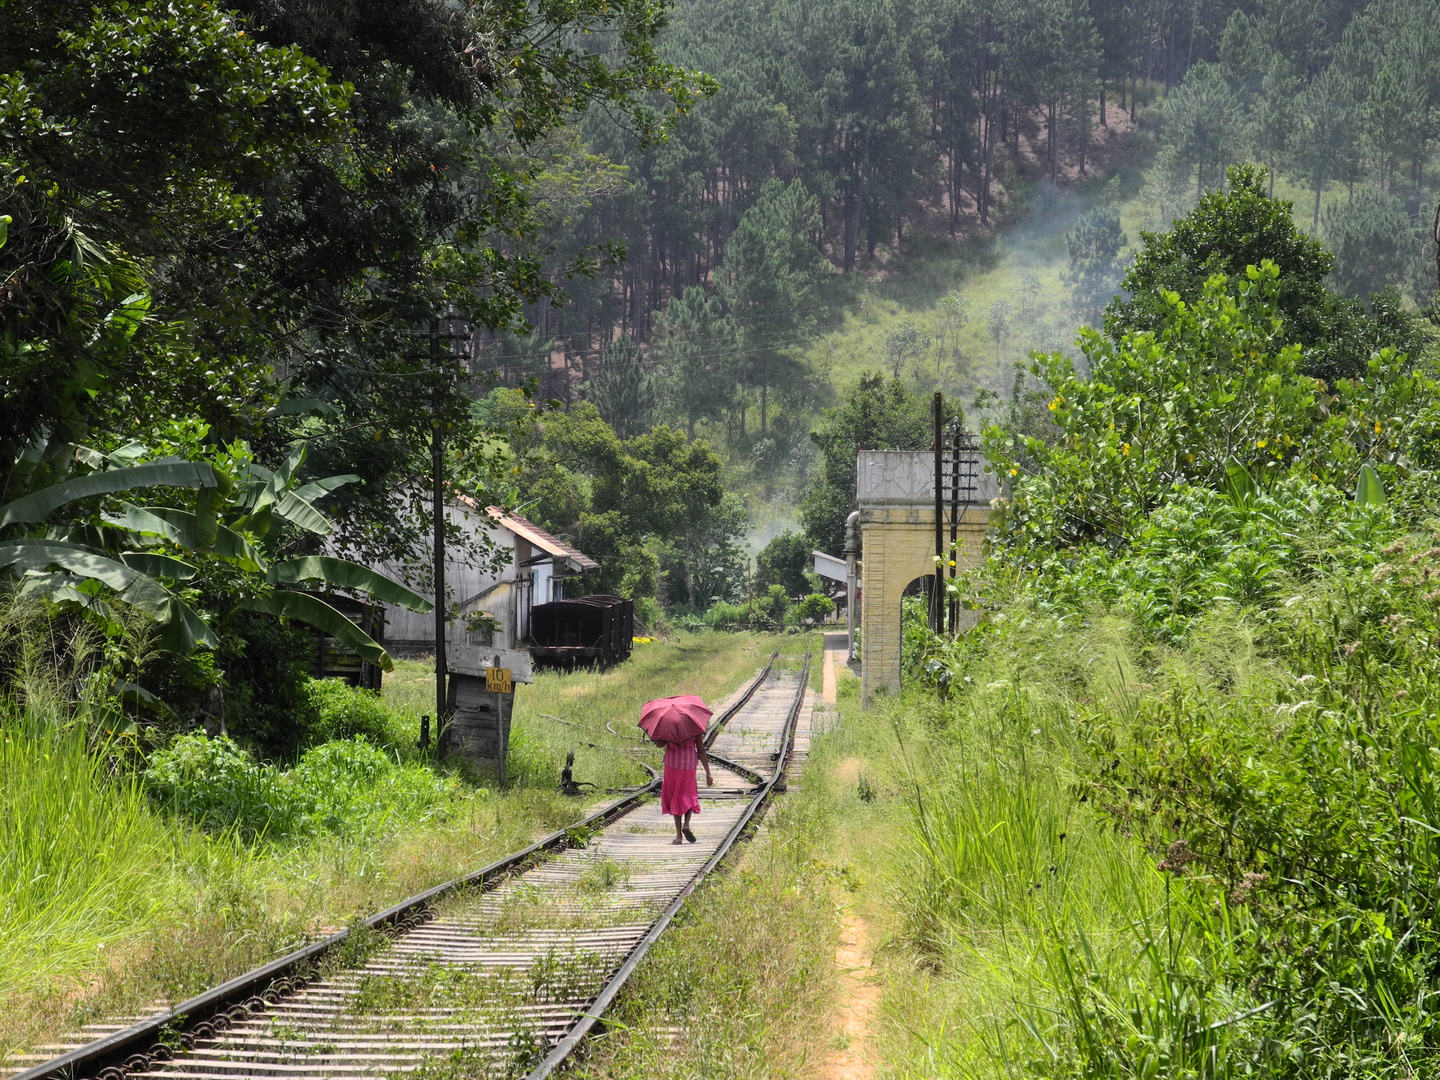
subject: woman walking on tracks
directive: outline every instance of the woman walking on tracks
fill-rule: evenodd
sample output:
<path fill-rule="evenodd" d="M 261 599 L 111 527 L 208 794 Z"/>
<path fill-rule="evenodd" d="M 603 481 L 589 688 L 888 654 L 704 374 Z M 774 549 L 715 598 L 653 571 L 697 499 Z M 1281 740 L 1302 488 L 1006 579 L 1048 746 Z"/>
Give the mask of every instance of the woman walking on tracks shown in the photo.
<path fill-rule="evenodd" d="M 697 840 L 690 826 L 691 815 L 701 809 L 696 778 L 697 762 L 704 766 L 707 788 L 714 784 L 704 745 L 704 737 L 710 712 L 701 699 L 693 694 L 649 701 L 642 709 L 639 725 L 654 742 L 664 747 L 664 771 L 661 790 L 661 812 L 674 818 L 676 829 L 675 845 Z"/>

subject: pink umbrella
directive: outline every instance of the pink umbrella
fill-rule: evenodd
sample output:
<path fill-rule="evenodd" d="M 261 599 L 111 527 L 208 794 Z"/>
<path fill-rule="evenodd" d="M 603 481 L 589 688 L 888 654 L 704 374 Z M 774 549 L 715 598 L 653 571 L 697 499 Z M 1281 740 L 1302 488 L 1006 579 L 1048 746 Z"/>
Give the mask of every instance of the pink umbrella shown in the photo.
<path fill-rule="evenodd" d="M 697 695 L 680 695 L 651 701 L 643 706 L 638 724 L 655 743 L 682 743 L 705 732 L 711 711 Z"/>

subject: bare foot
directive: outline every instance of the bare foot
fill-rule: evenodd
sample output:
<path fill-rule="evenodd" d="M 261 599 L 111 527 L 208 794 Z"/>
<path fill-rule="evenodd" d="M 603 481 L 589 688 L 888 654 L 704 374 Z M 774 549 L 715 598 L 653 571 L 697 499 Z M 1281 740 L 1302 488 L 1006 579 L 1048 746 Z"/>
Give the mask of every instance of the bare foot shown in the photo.
<path fill-rule="evenodd" d="M 679 837 L 670 842 L 673 845 L 683 845 L 684 841 Z"/>

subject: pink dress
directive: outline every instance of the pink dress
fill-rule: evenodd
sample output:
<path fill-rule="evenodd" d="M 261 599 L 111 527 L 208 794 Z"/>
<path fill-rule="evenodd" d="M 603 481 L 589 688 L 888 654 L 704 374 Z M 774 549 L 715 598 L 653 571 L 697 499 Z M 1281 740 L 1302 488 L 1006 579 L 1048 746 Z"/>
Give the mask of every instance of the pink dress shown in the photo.
<path fill-rule="evenodd" d="M 666 815 L 681 815 L 693 811 L 700 812 L 696 774 L 698 760 L 697 747 L 699 736 L 682 743 L 665 743 L 664 768 L 661 791 L 661 812 Z"/>

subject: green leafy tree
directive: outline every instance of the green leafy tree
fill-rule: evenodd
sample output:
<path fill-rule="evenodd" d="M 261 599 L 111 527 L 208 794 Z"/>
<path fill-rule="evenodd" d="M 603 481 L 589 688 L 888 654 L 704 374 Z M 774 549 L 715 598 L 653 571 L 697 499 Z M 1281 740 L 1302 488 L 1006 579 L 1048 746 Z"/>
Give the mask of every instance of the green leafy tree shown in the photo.
<path fill-rule="evenodd" d="M 38 5 L 8 0 L 0 6 L 0 189 L 9 232 L 0 250 L 0 461 L 10 463 L 35 439 L 124 441 L 139 424 L 170 415 L 197 415 L 228 430 L 253 423 L 268 405 L 269 370 L 239 347 L 259 319 L 235 250 L 258 224 L 260 196 L 289 176 L 306 153 L 324 153 L 343 131 L 350 94 L 298 48 L 262 42 L 230 10 L 194 0 L 95 5 L 62 0 Z"/>
<path fill-rule="evenodd" d="M 1028 320 L 1032 315 L 1032 309 L 1036 307 L 1044 292 L 1044 284 L 1038 272 L 1033 268 L 1026 268 L 1020 271 L 1017 294 L 1019 298 L 1019 308 L 1021 320 Z"/>
<path fill-rule="evenodd" d="M 906 322 L 886 335 L 885 350 L 894 378 L 900 378 L 908 362 L 921 356 L 931 345 L 931 338 L 912 323 Z"/>
<path fill-rule="evenodd" d="M 700 611 L 714 602 L 734 602 L 744 597 L 749 575 L 749 559 L 742 545 L 749 528 L 749 515 L 743 498 L 735 491 L 726 491 L 717 505 L 704 512 L 688 516 L 680 533 L 671 543 L 660 567 L 670 582 L 670 597 Z"/>
<path fill-rule="evenodd" d="M 1083 375 L 1063 353 L 1038 358 L 1032 370 L 1053 395 L 1049 405 L 1058 439 L 1020 438 L 996 426 L 986 430 L 987 454 L 1012 485 L 1013 497 L 1005 510 L 1002 531 L 1019 556 L 1043 561 L 1059 549 L 1098 538 L 1114 543 L 1131 542 L 1174 484 L 1238 491 L 1289 475 L 1349 489 L 1368 460 L 1394 480 L 1412 469 L 1428 469 L 1434 456 L 1427 443 L 1437 419 L 1440 384 L 1388 348 L 1368 364 L 1365 382 L 1342 380 L 1331 396 L 1306 371 L 1303 346 L 1287 341 L 1278 313 L 1284 283 L 1279 267 L 1267 260 L 1238 283 L 1219 273 L 1206 282 L 1198 299 L 1187 303 L 1172 291 L 1164 297 L 1168 312 L 1158 331 L 1133 331 L 1115 339 L 1086 328 L 1080 338 L 1087 366 Z"/>
<path fill-rule="evenodd" d="M 519 329 L 525 307 L 559 299 L 566 278 L 619 256 L 603 237 L 548 270 L 540 242 L 566 192 L 559 174 L 577 175 L 592 166 L 557 167 L 553 137 L 595 102 L 625 118 L 639 145 L 650 145 L 714 83 L 660 60 L 653 44 L 666 12 L 653 0 L 586 0 L 568 5 L 397 2 L 379 7 L 326 1 L 298 7 L 242 0 L 239 15 L 195 1 L 6 6 L 0 68 L 7 81 L 0 135 L 5 184 L 22 196 L 0 267 L 8 284 L 27 282 L 33 304 L 8 302 L 0 313 L 15 361 L 4 364 L 6 405 L 16 402 L 17 448 L 46 433 L 67 439 L 91 428 L 106 449 L 175 415 L 201 414 L 221 441 L 243 435 L 273 457 L 297 437 L 308 441 L 315 476 L 347 468 L 362 478 L 336 497 L 339 548 L 407 562 L 424 546 L 424 509 L 411 494 L 436 422 L 452 443 L 479 445 L 488 434 L 473 427 L 469 401 L 486 390 L 484 373 L 468 370 L 434 332 L 436 316 L 451 311 L 484 330 Z M 81 356 L 92 326 L 103 328 L 106 348 Z M 42 363 L 35 342 L 56 355 Z"/>
<path fill-rule="evenodd" d="M 788 597 L 803 597 L 810 588 L 807 575 L 812 569 L 813 561 L 812 550 L 804 534 L 787 529 L 776 536 L 766 544 L 756 556 L 756 585 L 762 589 L 776 584 L 783 588 Z"/>
<path fill-rule="evenodd" d="M 1009 338 L 1013 328 L 1014 308 L 1007 300 L 997 300 L 991 305 L 986 318 L 986 327 L 996 346 L 997 364 L 1001 360 L 1005 341 Z"/>
<path fill-rule="evenodd" d="M 623 441 L 588 401 L 561 413 L 548 413 L 536 420 L 541 429 L 541 444 L 523 455 L 521 482 L 543 492 L 541 524 L 572 541 L 601 564 L 600 572 L 588 576 L 583 583 L 593 591 L 640 597 L 656 596 L 662 553 L 672 550 L 696 555 L 709 537 L 720 541 L 716 514 L 722 514 L 721 460 L 705 440 L 688 441 L 683 431 L 661 424 L 644 434 Z M 687 565 L 683 572 L 692 598 L 698 598 L 698 570 Z"/>
<path fill-rule="evenodd" d="M 1246 166 L 1229 170 L 1229 190 L 1206 192 L 1195 209 L 1163 233 L 1142 233 L 1143 245 L 1121 284 L 1128 295 L 1116 298 L 1105 311 L 1106 333 L 1115 341 L 1131 330 L 1157 330 L 1169 317 L 1168 290 L 1190 303 L 1198 299 L 1213 274 L 1226 275 L 1238 288 L 1249 267 L 1270 259 L 1278 269 L 1277 311 L 1283 320 L 1285 340 L 1304 344 L 1306 372 L 1329 381 L 1362 375 L 1372 352 L 1388 345 L 1407 352 L 1414 351 L 1415 332 L 1404 312 L 1390 302 L 1375 303 L 1368 312 L 1359 302 L 1335 295 L 1324 286 L 1335 259 L 1319 241 L 1298 231 L 1290 202 L 1265 195 L 1265 175 L 1262 169 Z"/>
<path fill-rule="evenodd" d="M 935 341 L 936 345 L 936 381 L 939 382 L 941 364 L 947 355 L 953 361 L 959 361 L 958 341 L 960 331 L 970 324 L 971 314 L 969 301 L 957 293 L 951 293 L 943 297 L 937 308 Z"/>

